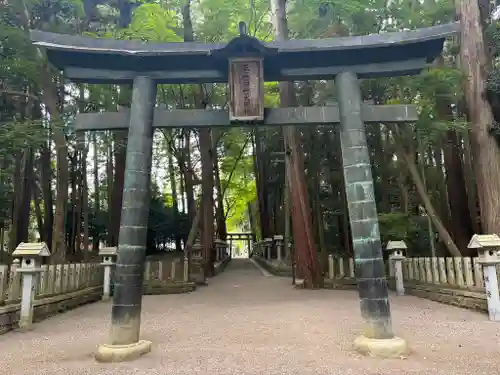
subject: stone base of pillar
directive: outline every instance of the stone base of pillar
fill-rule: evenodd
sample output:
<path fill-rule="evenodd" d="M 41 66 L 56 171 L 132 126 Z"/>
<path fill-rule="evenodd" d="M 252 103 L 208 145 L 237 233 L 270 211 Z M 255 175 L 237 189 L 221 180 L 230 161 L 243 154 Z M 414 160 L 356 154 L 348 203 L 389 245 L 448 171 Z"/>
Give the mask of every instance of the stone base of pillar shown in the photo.
<path fill-rule="evenodd" d="M 149 353 L 151 351 L 152 343 L 149 341 L 141 340 L 136 343 L 127 345 L 114 345 L 104 344 L 99 346 L 97 351 L 94 355 L 95 360 L 99 362 L 120 362 L 131 361 L 136 359 L 145 354 Z"/>
<path fill-rule="evenodd" d="M 389 339 L 371 339 L 364 336 L 360 336 L 355 339 L 354 344 L 355 350 L 364 355 L 383 359 L 396 358 L 405 358 L 409 353 L 409 349 L 405 340 L 401 338 L 397 337 Z"/>

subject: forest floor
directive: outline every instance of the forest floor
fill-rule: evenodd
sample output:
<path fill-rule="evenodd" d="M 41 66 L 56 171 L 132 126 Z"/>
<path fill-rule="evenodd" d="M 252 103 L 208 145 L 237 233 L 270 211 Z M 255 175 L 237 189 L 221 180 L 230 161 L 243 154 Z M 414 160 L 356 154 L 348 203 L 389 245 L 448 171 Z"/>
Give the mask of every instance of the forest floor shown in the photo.
<path fill-rule="evenodd" d="M 111 303 L 96 303 L 50 318 L 36 325 L 34 331 L 24 333 L 10 332 L 0 337 L 0 375 L 69 375 L 100 374 L 117 375 L 140 374 L 273 375 L 277 374 L 298 375 L 340 375 L 417 374 L 442 375 L 489 374 L 498 373 L 500 362 L 499 325 L 488 321 L 486 315 L 409 296 L 400 297 L 390 296 L 396 334 L 407 339 L 413 351 L 406 359 L 382 360 L 360 356 L 351 350 L 353 341 L 362 330 L 357 293 L 353 291 L 316 290 L 310 291 L 292 289 L 289 278 L 265 277 L 249 260 L 233 260 L 225 272 L 209 281 L 209 286 L 186 295 L 144 296 L 142 338 L 153 342 L 153 351 L 132 363 L 102 364 L 94 362 L 92 354 L 98 344 L 107 342 Z"/>

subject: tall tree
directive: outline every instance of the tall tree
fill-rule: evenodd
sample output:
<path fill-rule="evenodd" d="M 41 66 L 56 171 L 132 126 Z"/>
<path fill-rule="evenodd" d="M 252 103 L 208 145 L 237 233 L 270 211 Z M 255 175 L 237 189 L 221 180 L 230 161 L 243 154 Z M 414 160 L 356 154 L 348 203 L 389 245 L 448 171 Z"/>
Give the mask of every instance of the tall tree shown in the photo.
<path fill-rule="evenodd" d="M 283 129 L 285 142 L 286 164 L 286 171 L 292 204 L 292 217 L 293 233 L 297 259 L 298 269 L 307 287 L 314 288 L 322 286 L 323 278 L 317 257 L 316 244 L 313 234 L 309 197 L 305 181 L 303 154 L 299 144 L 299 137 L 296 127 L 288 126 Z M 271 5 L 273 17 L 276 39 L 282 41 L 289 39 L 286 12 L 286 0 L 272 0 Z M 293 83 L 289 82 L 280 82 L 280 103 L 282 107 L 294 106 L 296 101 Z"/>
<path fill-rule="evenodd" d="M 480 10 L 477 0 L 456 0 L 457 11 L 460 21 L 460 65 L 466 76 L 464 91 L 469 118 L 472 124 L 471 131 L 471 138 L 474 154 L 473 161 L 475 168 L 482 227 L 484 233 L 500 233 L 500 216 L 497 211 L 500 206 L 500 148 L 490 130 L 495 121 L 491 105 L 487 100 L 486 85 L 489 63 L 482 26 Z"/>

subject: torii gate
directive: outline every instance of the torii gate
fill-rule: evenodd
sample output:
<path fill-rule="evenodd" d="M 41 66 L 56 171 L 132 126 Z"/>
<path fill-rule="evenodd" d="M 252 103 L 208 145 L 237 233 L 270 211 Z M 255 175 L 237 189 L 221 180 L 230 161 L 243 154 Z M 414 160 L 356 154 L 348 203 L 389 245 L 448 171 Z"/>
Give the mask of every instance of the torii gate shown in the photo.
<path fill-rule="evenodd" d="M 128 113 L 80 114 L 75 124 L 78 131 L 128 128 L 128 143 L 116 272 L 116 282 L 112 312 L 112 324 L 109 344 L 100 345 L 95 358 L 101 361 L 117 361 L 134 358 L 151 351 L 151 342 L 139 339 L 143 276 L 150 188 L 153 127 L 241 126 L 241 122 L 268 126 L 333 124 L 340 123 L 343 166 L 361 310 L 365 323 L 364 334 L 355 340 L 355 346 L 360 352 L 372 355 L 398 357 L 407 352 L 406 342 L 393 334 L 371 171 L 364 122 L 412 122 L 416 120 L 415 106 L 383 106 L 363 105 L 358 78 L 368 78 L 417 74 L 442 51 L 445 38 L 459 31 L 457 23 L 403 32 L 313 40 L 290 40 L 265 43 L 243 33 L 226 44 L 180 43 L 164 43 L 158 44 L 119 40 L 99 39 L 32 31 L 31 37 L 34 44 L 45 49 L 50 63 L 64 72 L 65 77 L 76 83 L 103 83 L 112 84 L 133 83 L 132 107 Z M 224 83 L 230 82 L 230 112 L 190 110 L 171 111 L 155 109 L 156 85 L 160 83 Z M 317 80 L 335 80 L 339 105 L 328 107 L 263 109 L 263 81 Z"/>

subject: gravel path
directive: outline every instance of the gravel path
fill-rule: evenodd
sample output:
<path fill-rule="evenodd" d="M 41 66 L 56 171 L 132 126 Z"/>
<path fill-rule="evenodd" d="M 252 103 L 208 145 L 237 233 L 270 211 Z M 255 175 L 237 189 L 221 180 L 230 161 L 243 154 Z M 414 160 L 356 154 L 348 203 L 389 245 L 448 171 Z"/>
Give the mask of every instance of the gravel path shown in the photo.
<path fill-rule="evenodd" d="M 485 315 L 464 310 L 413 297 L 391 297 L 395 332 L 408 340 L 414 352 L 405 360 L 380 360 L 358 356 L 351 349 L 353 339 L 362 331 L 357 294 L 352 291 L 305 291 L 292 289 L 289 279 L 263 276 L 248 260 L 233 260 L 226 272 L 210 281 L 210 286 L 187 295 L 149 296 L 144 297 L 142 338 L 153 341 L 153 351 L 137 361 L 117 364 L 97 364 L 92 357 L 92 352 L 98 344 L 106 341 L 109 326 L 110 304 L 100 303 L 85 306 L 38 323 L 34 331 L 26 333 L 11 332 L 0 337 L 0 374 L 25 375 L 102 375 L 155 374 L 190 375 L 196 374 L 217 375 L 234 374 L 273 375 L 277 374 L 318 375 L 352 374 L 361 375 L 414 374 L 425 375 L 499 374 L 500 364 L 500 325 L 488 322 Z"/>

